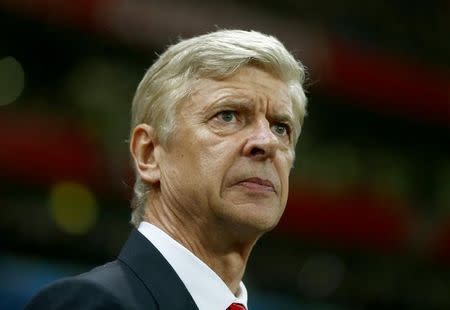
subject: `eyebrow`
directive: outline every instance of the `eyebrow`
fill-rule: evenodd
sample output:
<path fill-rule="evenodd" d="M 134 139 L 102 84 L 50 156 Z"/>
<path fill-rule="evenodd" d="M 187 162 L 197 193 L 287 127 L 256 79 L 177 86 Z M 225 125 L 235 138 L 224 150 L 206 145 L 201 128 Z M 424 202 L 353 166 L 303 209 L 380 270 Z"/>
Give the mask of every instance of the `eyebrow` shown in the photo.
<path fill-rule="evenodd" d="M 234 109 L 250 111 L 251 110 L 251 106 L 252 102 L 247 99 L 241 99 L 234 97 L 228 96 L 224 96 L 214 101 L 209 107 L 214 109 L 218 107 L 229 107 Z"/>
<path fill-rule="evenodd" d="M 282 123 L 287 123 L 293 126 L 294 124 L 293 118 L 288 114 L 277 114 L 273 116 L 270 118 L 274 121 Z"/>

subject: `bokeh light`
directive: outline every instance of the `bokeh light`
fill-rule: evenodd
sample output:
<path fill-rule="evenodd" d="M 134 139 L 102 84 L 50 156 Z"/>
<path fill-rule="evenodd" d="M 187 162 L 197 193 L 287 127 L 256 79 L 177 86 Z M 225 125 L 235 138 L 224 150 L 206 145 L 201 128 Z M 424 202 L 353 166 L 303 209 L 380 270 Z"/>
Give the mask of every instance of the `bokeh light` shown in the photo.
<path fill-rule="evenodd" d="M 4 106 L 10 104 L 16 100 L 20 95 L 24 89 L 24 85 L 25 75 L 22 66 L 15 58 L 11 57 L 6 57 L 1 59 L 0 60 L 0 106 Z"/>
<path fill-rule="evenodd" d="M 85 186 L 81 184 L 73 182 L 62 182 L 57 184 L 51 189 L 49 206 L 51 216 L 57 226 L 66 233 L 77 235 L 87 233 L 91 227 L 92 228 L 96 221 L 98 212 L 98 209 L 95 198 L 91 191 Z"/>

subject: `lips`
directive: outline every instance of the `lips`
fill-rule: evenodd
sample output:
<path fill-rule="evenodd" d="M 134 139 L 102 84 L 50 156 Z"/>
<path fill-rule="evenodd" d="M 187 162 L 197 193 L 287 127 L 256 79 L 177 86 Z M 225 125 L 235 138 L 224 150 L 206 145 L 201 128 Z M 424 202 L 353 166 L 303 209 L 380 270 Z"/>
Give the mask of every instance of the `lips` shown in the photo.
<path fill-rule="evenodd" d="M 251 190 L 258 191 L 271 192 L 275 192 L 275 188 L 274 184 L 270 181 L 265 179 L 263 179 L 256 177 L 251 177 L 253 178 L 248 178 L 241 181 L 236 184 L 239 185 Z"/>

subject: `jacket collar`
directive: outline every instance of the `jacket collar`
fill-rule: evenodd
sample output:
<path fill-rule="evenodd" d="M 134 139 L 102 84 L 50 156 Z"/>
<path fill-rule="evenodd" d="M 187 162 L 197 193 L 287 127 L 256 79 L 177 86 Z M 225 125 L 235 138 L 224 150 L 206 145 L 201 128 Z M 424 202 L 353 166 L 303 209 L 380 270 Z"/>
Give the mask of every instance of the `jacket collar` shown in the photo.
<path fill-rule="evenodd" d="M 159 305 L 159 309 L 198 309 L 183 283 L 174 270 L 157 249 L 137 230 L 133 229 L 127 241 L 120 252 L 118 259 L 130 267 L 136 275 L 143 283 L 152 295 Z"/>

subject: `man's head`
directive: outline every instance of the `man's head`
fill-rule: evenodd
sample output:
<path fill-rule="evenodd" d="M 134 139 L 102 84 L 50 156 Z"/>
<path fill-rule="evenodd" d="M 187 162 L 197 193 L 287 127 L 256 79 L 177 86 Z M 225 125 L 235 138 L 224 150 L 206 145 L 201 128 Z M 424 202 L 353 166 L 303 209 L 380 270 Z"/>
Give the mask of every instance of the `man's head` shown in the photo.
<path fill-rule="evenodd" d="M 235 30 L 224 30 L 185 40 L 168 48 L 148 71 L 139 85 L 133 103 L 132 111 L 131 142 L 144 133 L 152 139 L 149 150 L 158 172 L 151 177 L 143 171 L 136 157 L 134 145 L 130 145 L 136 164 L 136 180 L 133 206 L 132 223 L 136 225 L 143 219 L 149 190 L 164 191 L 166 198 L 177 200 L 182 199 L 189 204 L 220 204 L 227 201 L 232 205 L 248 204 L 252 199 L 263 204 L 279 204 L 280 211 L 274 215 L 278 219 L 287 200 L 287 179 L 294 157 L 294 150 L 305 114 L 306 98 L 303 91 L 304 69 L 277 39 L 260 33 Z M 247 215 L 235 209 L 234 216 L 245 222 Z M 203 215 L 200 205 L 190 216 Z M 225 204 L 217 209 L 219 213 L 231 208 Z M 267 221 L 263 214 L 257 221 Z M 233 191 L 237 183 L 239 191 Z M 256 211 L 249 207 L 250 213 Z"/>

